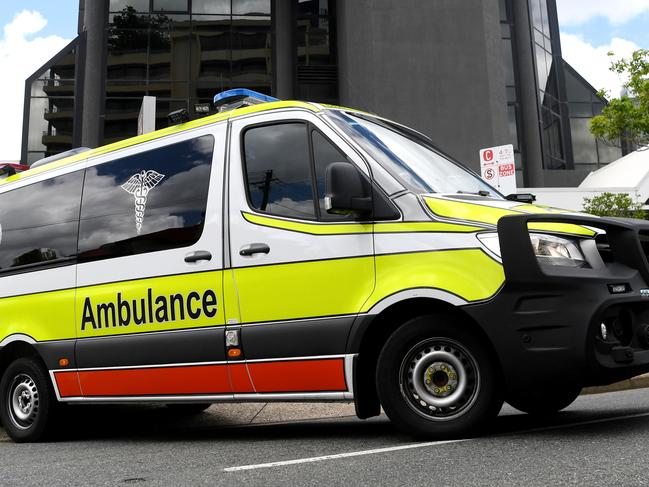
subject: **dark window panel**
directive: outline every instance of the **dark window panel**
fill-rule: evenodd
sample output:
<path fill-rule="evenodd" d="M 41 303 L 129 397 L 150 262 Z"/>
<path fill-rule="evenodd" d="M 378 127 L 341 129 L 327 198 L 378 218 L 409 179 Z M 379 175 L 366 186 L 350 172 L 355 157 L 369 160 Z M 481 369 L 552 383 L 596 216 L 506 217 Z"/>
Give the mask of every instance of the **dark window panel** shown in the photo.
<path fill-rule="evenodd" d="M 149 0 L 110 0 L 109 4 L 109 8 L 110 12 L 119 12 L 124 10 L 130 8 L 137 12 L 149 12 Z"/>
<path fill-rule="evenodd" d="M 547 0 L 540 0 L 541 28 L 542 32 L 548 37 L 550 37 L 551 33 L 550 34 L 549 20 L 547 2 Z"/>
<path fill-rule="evenodd" d="M 165 16 L 160 16 L 157 30 L 152 28 L 151 32 L 149 58 L 149 80 L 189 80 L 191 53 L 191 32 L 189 28 L 189 24 L 184 21 L 179 22 L 172 20 Z"/>
<path fill-rule="evenodd" d="M 276 215 L 310 219 L 315 219 L 315 212 L 306 123 L 284 123 L 266 126 L 250 128 L 244 134 L 244 155 L 248 196 L 252 207 L 258 210 Z M 285 151 L 286 147 L 290 147 L 291 151 Z"/>
<path fill-rule="evenodd" d="M 189 8 L 189 4 L 188 0 L 153 0 L 153 11 L 180 12 L 188 12 Z"/>
<path fill-rule="evenodd" d="M 229 15 L 231 12 L 231 4 L 230 0 L 192 0 L 192 4 L 191 8 L 193 14 L 206 14 Z"/>
<path fill-rule="evenodd" d="M 200 30 L 193 33 L 192 40 L 193 44 L 192 55 L 193 53 L 191 72 L 191 78 L 196 81 L 213 80 L 220 82 L 229 82 L 231 74 L 231 34 L 229 24 L 218 30 Z"/>
<path fill-rule="evenodd" d="M 569 112 L 571 117 L 593 117 L 592 104 L 590 103 L 583 103 L 569 103 Z"/>
<path fill-rule="evenodd" d="M 540 0 L 529 0 L 532 13 L 532 21 L 533 25 L 541 30 L 542 28 L 542 20 L 541 5 Z"/>
<path fill-rule="evenodd" d="M 79 234 L 79 257 L 82 261 L 103 259 L 189 246 L 198 241 L 202 233 L 206 208 L 214 141 L 210 135 L 170 145 L 88 168 L 85 177 Z M 142 177 L 149 185 L 149 192 L 146 198 L 142 212 L 136 212 L 136 192 L 142 183 Z"/>
<path fill-rule="evenodd" d="M 233 25 L 232 34 L 232 84 L 235 86 L 248 87 L 258 91 L 266 92 L 270 90 L 272 78 L 271 61 L 272 57 L 270 20 L 243 19 Z"/>
<path fill-rule="evenodd" d="M 234 0 L 232 6 L 232 11 L 233 15 L 271 15 L 271 9 L 270 0 Z"/>
<path fill-rule="evenodd" d="M 189 97 L 189 82 L 156 81 L 148 83 L 148 95 L 160 98 L 185 99 Z"/>
<path fill-rule="evenodd" d="M 597 163 L 598 159 L 596 141 L 595 137 L 591 134 L 588 125 L 590 120 L 586 119 L 573 118 L 570 121 L 573 155 L 575 163 Z"/>
<path fill-rule="evenodd" d="M 618 147 L 612 146 L 600 140 L 597 140 L 597 148 L 599 160 L 599 164 L 604 164 L 612 162 L 622 157 L 622 150 Z"/>
<path fill-rule="evenodd" d="M 121 29 L 109 27 L 107 34 L 108 53 L 106 74 L 107 80 L 145 80 L 147 75 L 149 33 L 148 28 L 134 29 Z"/>
<path fill-rule="evenodd" d="M 145 80 L 131 80 L 119 81 L 109 80 L 106 84 L 106 94 L 107 98 L 124 98 L 128 97 L 137 98 L 141 98 L 147 94 L 147 86 Z"/>
<path fill-rule="evenodd" d="M 541 47 L 535 43 L 535 55 L 537 71 L 537 78 L 538 86 L 539 90 L 545 90 L 549 74 L 546 63 L 546 59 L 545 55 L 546 51 Z"/>
<path fill-rule="evenodd" d="M 501 22 L 506 22 L 508 21 L 508 17 L 507 4 L 507 0 L 499 0 L 499 8 L 500 18 Z"/>
<path fill-rule="evenodd" d="M 194 99 L 207 99 L 211 103 L 215 94 L 229 89 L 232 87 L 228 78 L 224 78 L 223 80 L 204 81 L 194 82 L 190 83 L 190 87 L 191 97 Z"/>
<path fill-rule="evenodd" d="M 0 248 L 0 269 L 47 262 L 75 256 L 79 212 L 83 174 L 81 170 L 0 194 L 0 207 L 12 210 L 3 212 L 2 225 L 2 244 Z M 45 200 L 48 205 L 42 205 Z"/>

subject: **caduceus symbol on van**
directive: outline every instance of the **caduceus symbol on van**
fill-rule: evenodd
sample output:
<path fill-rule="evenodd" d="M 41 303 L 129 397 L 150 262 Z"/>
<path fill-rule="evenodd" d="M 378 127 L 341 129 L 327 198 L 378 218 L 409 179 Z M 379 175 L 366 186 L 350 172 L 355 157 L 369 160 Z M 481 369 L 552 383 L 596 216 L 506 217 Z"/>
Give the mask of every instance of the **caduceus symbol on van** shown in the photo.
<path fill-rule="evenodd" d="M 125 183 L 121 187 L 127 192 L 133 195 L 135 199 L 135 218 L 137 234 L 140 235 L 143 223 L 148 193 L 160 183 L 165 176 L 153 170 L 144 170 L 139 173 L 135 174 Z"/>

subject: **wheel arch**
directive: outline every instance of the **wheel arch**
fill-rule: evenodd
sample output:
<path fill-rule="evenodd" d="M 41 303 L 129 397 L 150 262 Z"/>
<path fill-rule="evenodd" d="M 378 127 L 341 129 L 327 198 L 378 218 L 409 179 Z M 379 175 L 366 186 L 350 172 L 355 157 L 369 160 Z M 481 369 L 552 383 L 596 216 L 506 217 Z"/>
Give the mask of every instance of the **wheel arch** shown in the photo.
<path fill-rule="evenodd" d="M 354 369 L 354 395 L 356 407 L 356 412 L 359 418 L 364 419 L 380 414 L 380 405 L 375 384 L 375 373 L 379 355 L 383 346 L 391 334 L 400 326 L 415 317 L 433 313 L 442 313 L 454 315 L 458 318 L 457 324 L 466 328 L 480 337 L 482 342 L 486 344 L 489 354 L 496 365 L 496 369 L 499 375 L 503 375 L 502 365 L 493 343 L 484 329 L 456 303 L 433 297 L 410 297 L 392 303 L 380 310 L 379 314 L 365 315 L 357 320 L 351 330 L 348 341 L 348 353 L 357 354 Z"/>
<path fill-rule="evenodd" d="M 0 351 L 0 378 L 8 366 L 14 361 L 20 358 L 29 358 L 27 357 L 38 358 L 41 362 L 44 361 L 34 345 L 35 341 L 29 337 L 20 335 L 20 336 L 9 337 L 1 342 Z"/>

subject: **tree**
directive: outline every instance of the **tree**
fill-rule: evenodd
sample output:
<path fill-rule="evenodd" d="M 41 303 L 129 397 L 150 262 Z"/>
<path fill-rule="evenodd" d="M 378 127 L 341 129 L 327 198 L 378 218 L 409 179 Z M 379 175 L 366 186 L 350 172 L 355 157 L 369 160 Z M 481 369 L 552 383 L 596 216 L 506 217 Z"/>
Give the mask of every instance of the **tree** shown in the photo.
<path fill-rule="evenodd" d="M 583 207 L 584 211 L 594 215 L 601 216 L 622 217 L 644 219 L 646 215 L 642 209 L 642 203 L 632 198 L 628 193 L 621 193 L 617 194 L 605 192 L 600 195 L 589 198 L 584 198 Z"/>
<path fill-rule="evenodd" d="M 641 49 L 634 52 L 629 59 L 622 59 L 611 64 L 610 70 L 624 77 L 625 81 L 623 85 L 628 93 L 616 98 L 610 99 L 608 105 L 603 108 L 602 114 L 594 117 L 590 123 L 590 130 L 595 136 L 611 145 L 619 146 L 624 143 L 633 145 L 640 148 L 649 146 L 649 49 Z M 603 97 L 607 97 L 607 93 L 602 91 L 598 94 Z M 609 56 L 613 56 L 613 52 L 609 52 Z"/>

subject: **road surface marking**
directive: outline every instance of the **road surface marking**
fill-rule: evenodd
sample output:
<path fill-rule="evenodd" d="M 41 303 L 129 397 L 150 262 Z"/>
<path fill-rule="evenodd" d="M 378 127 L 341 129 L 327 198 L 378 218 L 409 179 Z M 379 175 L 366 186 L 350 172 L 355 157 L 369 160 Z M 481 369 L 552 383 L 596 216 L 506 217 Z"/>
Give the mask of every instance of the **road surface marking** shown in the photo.
<path fill-rule="evenodd" d="M 223 469 L 224 472 L 234 472 L 277 467 L 309 463 L 355 457 L 405 450 L 432 447 L 441 445 L 471 441 L 488 438 L 489 437 L 479 437 L 477 438 L 472 438 L 442 441 L 437 441 L 414 443 L 402 445 L 350 452 L 303 458 L 290 460 L 230 467 Z M 649 416 L 649 411 L 644 413 L 630 414 L 621 416 L 589 420 L 518 431 L 514 431 L 492 436 L 493 438 L 553 430 L 615 421 L 645 417 Z"/>

